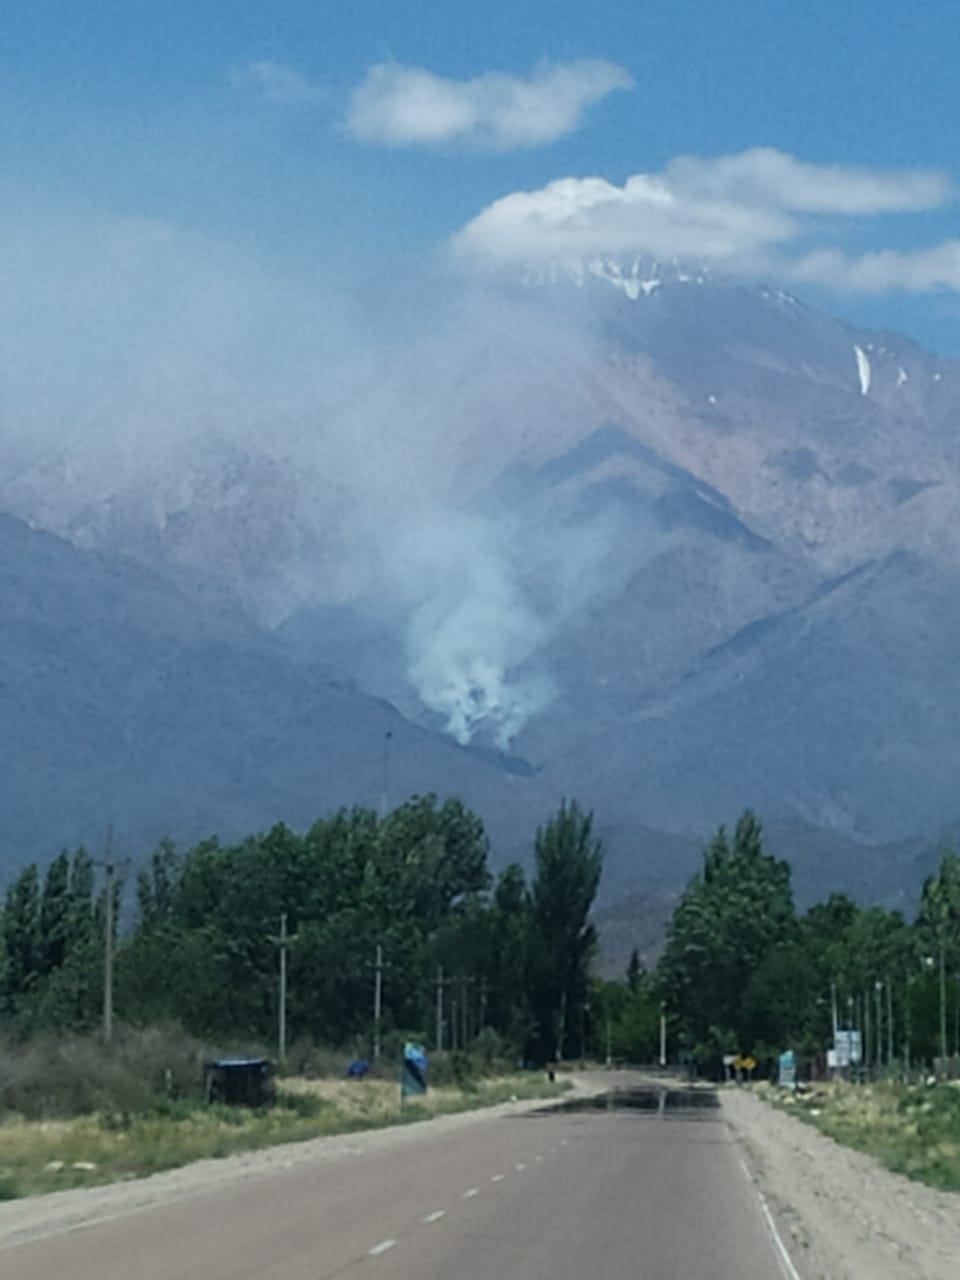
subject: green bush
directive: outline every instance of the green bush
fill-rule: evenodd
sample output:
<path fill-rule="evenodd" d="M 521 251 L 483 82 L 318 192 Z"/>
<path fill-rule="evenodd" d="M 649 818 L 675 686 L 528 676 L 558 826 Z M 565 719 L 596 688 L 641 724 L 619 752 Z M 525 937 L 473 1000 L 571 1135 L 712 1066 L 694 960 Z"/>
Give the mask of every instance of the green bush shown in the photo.
<path fill-rule="evenodd" d="M 101 1112 L 111 1117 L 107 1122 L 122 1127 L 123 1117 L 148 1111 L 163 1100 L 186 1099 L 200 1100 L 203 1096 L 203 1045 L 176 1027 L 160 1027 L 141 1030 L 119 1029 L 114 1043 L 105 1047 L 97 1037 L 41 1035 L 25 1042 L 0 1043 L 0 1116 L 14 1113 L 28 1119 L 59 1118 Z"/>
<path fill-rule="evenodd" d="M 428 1077 L 429 1084 L 434 1087 L 455 1086 L 466 1091 L 472 1091 L 476 1088 L 478 1080 L 482 1073 L 478 1062 L 467 1052 L 459 1050 L 435 1054 L 431 1056 Z"/>
<path fill-rule="evenodd" d="M 328 1078 L 340 1078 L 346 1075 L 347 1066 L 352 1056 L 344 1052 L 319 1045 L 304 1036 L 296 1040 L 289 1048 L 284 1066 L 286 1073 L 313 1079 Z"/>
<path fill-rule="evenodd" d="M 19 1198 L 20 1194 L 16 1184 L 13 1179 L 5 1176 L 0 1176 L 0 1201 L 7 1201 Z"/>
<path fill-rule="evenodd" d="M 488 1071 L 503 1065 L 507 1058 L 507 1043 L 492 1027 L 484 1027 L 476 1037 L 471 1046 L 471 1054 L 477 1059 L 484 1069 Z"/>

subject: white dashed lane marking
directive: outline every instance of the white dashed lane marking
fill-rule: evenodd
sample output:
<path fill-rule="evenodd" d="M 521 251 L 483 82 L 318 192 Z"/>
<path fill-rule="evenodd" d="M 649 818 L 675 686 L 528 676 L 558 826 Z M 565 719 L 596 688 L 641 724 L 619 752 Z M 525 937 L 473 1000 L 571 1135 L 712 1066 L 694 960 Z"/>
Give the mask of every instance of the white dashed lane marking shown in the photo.
<path fill-rule="evenodd" d="M 368 1250 L 368 1256 L 377 1257 L 385 1254 L 394 1248 L 397 1244 L 397 1239 L 389 1238 L 383 1240 Z M 447 1210 L 439 1209 L 424 1215 L 421 1219 L 422 1225 L 429 1225 L 439 1222 L 447 1215 Z M 480 1187 L 471 1187 L 462 1192 L 461 1199 L 468 1200 L 480 1195 Z M 506 1176 L 503 1172 L 490 1175 L 490 1183 L 497 1184 L 504 1181 Z M 517 1172 L 521 1172 L 527 1169 L 527 1162 L 517 1162 L 514 1167 Z M 538 1153 L 532 1158 L 538 1163 L 543 1162 L 544 1156 Z M 557 1148 L 550 1148 L 547 1154 L 554 1154 Z M 567 1140 L 563 1139 L 561 1145 L 567 1145 Z"/>

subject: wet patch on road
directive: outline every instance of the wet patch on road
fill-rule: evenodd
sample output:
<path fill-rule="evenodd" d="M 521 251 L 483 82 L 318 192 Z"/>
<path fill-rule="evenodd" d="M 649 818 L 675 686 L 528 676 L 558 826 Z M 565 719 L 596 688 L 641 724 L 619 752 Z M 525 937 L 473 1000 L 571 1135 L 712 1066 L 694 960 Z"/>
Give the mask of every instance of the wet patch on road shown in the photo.
<path fill-rule="evenodd" d="M 683 1118 L 703 1120 L 720 1117 L 720 1101 L 716 1090 L 708 1087 L 688 1086 L 665 1086 L 652 1085 L 626 1089 L 615 1090 L 595 1096 L 572 1099 L 540 1109 L 534 1114 L 549 1115 L 600 1112 L 624 1112 L 668 1118 Z"/>

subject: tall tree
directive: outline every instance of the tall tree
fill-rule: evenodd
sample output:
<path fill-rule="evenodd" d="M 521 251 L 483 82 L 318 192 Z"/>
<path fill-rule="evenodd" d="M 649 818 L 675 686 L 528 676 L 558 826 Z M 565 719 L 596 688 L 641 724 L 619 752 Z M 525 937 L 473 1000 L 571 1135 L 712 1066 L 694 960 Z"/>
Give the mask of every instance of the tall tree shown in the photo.
<path fill-rule="evenodd" d="M 45 976 L 60 968 L 65 962 L 69 948 L 72 922 L 70 891 L 70 862 L 67 852 L 63 851 L 49 866 L 44 882 L 40 906 L 39 925 L 39 971 Z"/>
<path fill-rule="evenodd" d="M 626 979 L 628 987 L 634 995 L 638 992 L 643 971 L 638 950 L 635 946 L 631 953 L 626 972 Z"/>
<path fill-rule="evenodd" d="M 789 864 L 764 852 L 761 824 L 749 809 L 739 818 L 732 841 L 722 826 L 705 851 L 703 870 L 690 881 L 669 923 L 667 944 L 659 966 L 660 980 L 668 1006 L 689 1048 L 701 1061 L 713 1058 L 724 1051 L 749 1050 L 756 1030 L 743 1003 L 744 992 L 768 955 L 794 938 L 795 926 Z"/>
<path fill-rule="evenodd" d="M 5 954 L 3 1004 L 7 1014 L 18 1014 L 39 979 L 42 961 L 41 950 L 39 874 L 36 864 L 31 864 L 25 868 L 8 888 L 3 915 L 3 945 Z"/>
<path fill-rule="evenodd" d="M 596 933 L 589 917 L 601 877 L 603 860 L 602 843 L 593 837 L 593 813 L 583 813 L 575 801 L 563 802 L 556 816 L 537 832 L 535 846 L 535 876 L 530 893 L 531 958 L 530 975 L 531 1004 L 536 1026 L 536 1050 L 543 1056 L 562 1056 L 571 1050 L 571 1033 L 578 1024 L 588 992 L 589 965 L 596 943 Z"/>

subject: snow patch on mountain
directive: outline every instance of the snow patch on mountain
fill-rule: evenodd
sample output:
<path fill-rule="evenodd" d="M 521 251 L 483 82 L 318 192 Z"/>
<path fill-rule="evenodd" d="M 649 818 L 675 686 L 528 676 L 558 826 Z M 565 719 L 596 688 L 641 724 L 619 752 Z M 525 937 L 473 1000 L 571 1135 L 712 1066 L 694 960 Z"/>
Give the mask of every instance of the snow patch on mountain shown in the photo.
<path fill-rule="evenodd" d="M 525 285 L 534 286 L 566 284 L 582 287 L 592 280 L 602 281 L 615 287 L 631 300 L 653 297 L 667 283 L 702 285 L 709 283 L 709 268 L 681 264 L 679 260 L 665 262 L 641 255 L 627 261 L 608 256 L 585 258 L 576 257 L 531 264 L 523 271 L 522 280 Z"/>
<path fill-rule="evenodd" d="M 853 348 L 856 358 L 861 395 L 866 396 L 869 392 L 872 379 L 872 368 L 870 360 L 863 348 L 855 344 Z"/>

